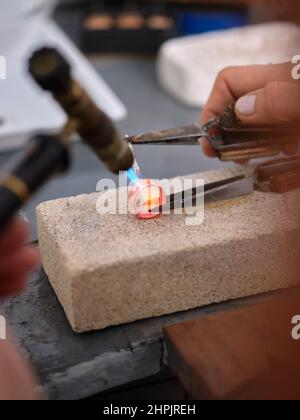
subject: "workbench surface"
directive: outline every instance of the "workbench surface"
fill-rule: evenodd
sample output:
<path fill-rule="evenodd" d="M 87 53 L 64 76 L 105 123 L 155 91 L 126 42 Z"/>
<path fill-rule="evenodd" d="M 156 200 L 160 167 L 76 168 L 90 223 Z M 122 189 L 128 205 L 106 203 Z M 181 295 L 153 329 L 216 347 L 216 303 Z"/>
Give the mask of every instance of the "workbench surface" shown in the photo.
<path fill-rule="evenodd" d="M 141 321 L 100 331 L 78 335 L 71 330 L 64 313 L 45 274 L 41 272 L 34 275 L 27 290 L 23 295 L 5 302 L 2 306 L 5 315 L 9 321 L 12 331 L 37 371 L 44 391 L 48 398 L 56 400 L 67 399 L 79 399 L 89 397 L 113 388 L 156 375 L 165 371 L 164 361 L 166 357 L 163 341 L 163 330 L 164 326 L 187 320 L 197 319 L 207 314 L 261 301 L 265 296 L 239 300 L 153 319 Z"/>
<path fill-rule="evenodd" d="M 108 389 L 160 373 L 163 363 L 162 325 L 196 317 L 215 308 L 203 309 L 157 319 L 143 321 L 94 333 L 79 335 L 74 334 L 68 324 L 62 309 L 44 273 L 34 274 L 26 292 L 22 295 L 4 302 L 2 308 L 14 334 L 28 354 L 38 372 L 40 379 L 48 397 L 52 399 L 75 399 L 87 397 Z M 196 121 L 199 117 L 199 111 L 188 109 L 179 105 L 162 92 L 156 80 L 154 58 L 122 58 L 94 58 L 94 64 L 128 108 L 128 118 L 118 124 L 123 133 L 131 134 L 161 128 L 167 128 Z M 27 208 L 27 214 L 31 223 L 35 226 L 35 206 L 45 200 L 95 191 L 97 181 L 102 177 L 112 177 L 103 167 L 95 156 L 82 144 L 76 142 L 73 146 L 73 166 L 68 175 L 53 181 L 40 193 L 36 196 Z M 182 147 L 168 148 L 140 146 L 137 150 L 138 159 L 146 176 L 153 177 L 169 177 L 213 169 L 228 167 L 216 159 L 212 160 L 203 156 L 200 149 L 195 151 L 194 147 Z M 0 167 L 6 162 L 10 154 L 0 155 Z M 37 236 L 34 229 L 33 240 Z"/>

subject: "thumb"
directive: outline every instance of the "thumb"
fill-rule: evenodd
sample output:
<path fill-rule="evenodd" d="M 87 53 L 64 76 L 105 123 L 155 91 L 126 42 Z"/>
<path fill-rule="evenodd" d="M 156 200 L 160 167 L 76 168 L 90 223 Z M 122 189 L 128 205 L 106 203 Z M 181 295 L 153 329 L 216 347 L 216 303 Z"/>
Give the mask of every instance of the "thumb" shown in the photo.
<path fill-rule="evenodd" d="M 288 122 L 300 121 L 300 86 L 290 83 L 274 82 L 269 84 L 264 88 L 255 92 L 242 97 L 236 102 L 235 110 L 238 117 L 242 122 L 250 124 L 270 124 Z"/>

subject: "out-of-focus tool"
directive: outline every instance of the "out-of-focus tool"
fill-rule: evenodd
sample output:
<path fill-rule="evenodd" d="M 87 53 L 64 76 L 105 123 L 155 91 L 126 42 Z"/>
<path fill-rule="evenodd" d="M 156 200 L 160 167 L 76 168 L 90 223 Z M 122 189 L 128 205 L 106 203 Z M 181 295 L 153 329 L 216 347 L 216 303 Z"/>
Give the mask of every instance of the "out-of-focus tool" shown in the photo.
<path fill-rule="evenodd" d="M 84 23 L 85 27 L 91 30 L 107 30 L 111 29 L 114 23 L 114 20 L 111 14 L 108 13 L 106 9 L 106 5 L 104 0 L 91 0 L 91 14 L 85 19 Z"/>
<path fill-rule="evenodd" d="M 291 191 L 300 188 L 300 155 L 297 156 L 275 160 L 269 161 L 260 165 L 256 169 L 256 184 L 258 188 L 262 191 L 279 193 L 283 193 Z"/>
<path fill-rule="evenodd" d="M 151 2 L 151 6 L 143 3 L 130 0 L 125 1 L 123 5 L 110 5 L 110 2 L 106 2 L 105 13 L 99 11 L 99 0 L 90 0 L 92 8 L 84 19 L 82 26 L 82 47 L 83 51 L 91 53 L 103 52 L 110 53 L 114 52 L 123 53 L 156 53 L 163 42 L 177 35 L 176 21 L 168 11 L 168 8 L 161 6 L 161 1 Z M 151 10 L 149 17 L 149 6 Z"/>
<path fill-rule="evenodd" d="M 63 130 L 55 136 L 38 135 L 33 138 L 25 151 L 16 163 L 12 162 L 12 169 L 8 170 L 0 179 L 0 230 L 4 228 L 14 214 L 49 177 L 68 168 L 69 158 L 68 144 L 71 137 L 74 133 L 78 132 L 85 143 L 87 143 L 112 172 L 116 173 L 130 169 L 134 162 L 132 150 L 126 141 L 119 134 L 106 114 L 97 107 L 82 87 L 71 76 L 71 69 L 68 63 L 57 50 L 50 48 L 44 48 L 34 53 L 30 60 L 29 67 L 30 74 L 42 88 L 52 93 L 57 102 L 63 107 L 69 118 Z"/>
<path fill-rule="evenodd" d="M 122 13 L 118 16 L 116 24 L 121 29 L 131 29 L 135 30 L 139 29 L 143 27 L 145 23 L 145 21 L 141 13 L 139 13 L 137 5 L 137 2 L 133 0 L 127 0 L 124 4 L 124 9 Z"/>

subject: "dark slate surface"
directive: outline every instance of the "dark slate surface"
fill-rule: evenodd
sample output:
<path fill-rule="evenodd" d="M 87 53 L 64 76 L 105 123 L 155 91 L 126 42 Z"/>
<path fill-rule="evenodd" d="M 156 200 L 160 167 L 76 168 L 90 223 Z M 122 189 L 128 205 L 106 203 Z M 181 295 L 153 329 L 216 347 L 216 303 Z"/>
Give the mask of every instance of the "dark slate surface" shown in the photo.
<path fill-rule="evenodd" d="M 258 302 L 266 299 L 266 295 L 253 298 L 239 300 L 153 319 L 149 319 L 121 326 L 109 328 L 103 331 L 80 334 L 73 333 L 45 274 L 41 272 L 34 275 L 26 292 L 16 298 L 3 302 L 2 307 L 15 336 L 34 366 L 39 376 L 45 394 L 48 398 L 58 400 L 66 399 L 71 400 L 85 398 L 116 387 L 153 376 L 165 371 L 165 362 L 167 357 L 163 343 L 163 326 L 197 318 L 217 311 L 226 310 Z"/>

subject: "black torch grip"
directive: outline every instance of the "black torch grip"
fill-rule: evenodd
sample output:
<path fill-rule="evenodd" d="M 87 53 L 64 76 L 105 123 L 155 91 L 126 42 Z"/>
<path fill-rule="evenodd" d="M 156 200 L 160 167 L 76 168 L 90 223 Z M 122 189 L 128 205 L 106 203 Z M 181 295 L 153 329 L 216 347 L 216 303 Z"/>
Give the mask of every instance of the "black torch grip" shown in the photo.
<path fill-rule="evenodd" d="M 26 149 L 12 164 L 12 168 L 0 178 L 0 232 L 4 229 L 16 212 L 25 204 L 32 194 L 38 190 L 48 179 L 57 173 L 64 172 L 69 166 L 69 153 L 67 148 L 58 137 L 46 135 L 40 135 L 33 138 L 29 143 Z"/>
<path fill-rule="evenodd" d="M 0 187 L 0 222 L 0 232 L 4 229 L 9 222 L 12 217 L 13 214 L 21 207 L 22 203 L 19 197 L 14 193 L 10 190 L 4 187 Z"/>

